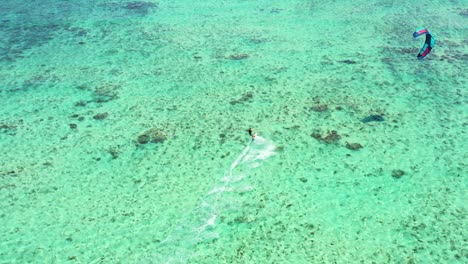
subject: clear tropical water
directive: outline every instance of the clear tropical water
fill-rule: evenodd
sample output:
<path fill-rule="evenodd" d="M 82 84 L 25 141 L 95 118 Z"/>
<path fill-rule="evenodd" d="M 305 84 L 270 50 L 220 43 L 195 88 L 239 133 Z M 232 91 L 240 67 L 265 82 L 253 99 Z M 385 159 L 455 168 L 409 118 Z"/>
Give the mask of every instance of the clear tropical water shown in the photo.
<path fill-rule="evenodd" d="M 0 263 L 467 263 L 467 150 L 467 117 L 468 3 L 464 1 L 323 1 L 311 0 L 265 1 L 224 0 L 188 1 L 114 1 L 60 0 L 34 1 L 3 0 L 0 11 Z M 436 37 L 436 46 L 424 60 L 415 59 L 425 40 L 411 38 L 414 29 L 425 25 Z M 253 142 L 246 131 L 250 126 L 259 134 Z"/>

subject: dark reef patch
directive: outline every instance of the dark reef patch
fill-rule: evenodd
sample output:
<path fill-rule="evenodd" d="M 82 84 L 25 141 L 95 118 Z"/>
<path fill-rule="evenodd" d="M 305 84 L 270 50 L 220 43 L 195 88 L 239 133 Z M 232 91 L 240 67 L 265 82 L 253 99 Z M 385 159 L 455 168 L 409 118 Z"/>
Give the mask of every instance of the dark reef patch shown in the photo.
<path fill-rule="evenodd" d="M 240 98 L 236 100 L 233 100 L 229 103 L 232 105 L 234 105 L 246 102 L 251 102 L 253 98 L 253 93 L 251 92 L 246 92 L 248 93 L 244 93 L 241 98 Z"/>
<path fill-rule="evenodd" d="M 347 148 L 351 150 L 358 150 L 364 147 L 359 143 L 348 143 L 347 141 L 346 145 L 346 149 Z"/>
<path fill-rule="evenodd" d="M 17 126 L 15 125 L 10 124 L 6 124 L 0 123 L 0 133 L 1 133 L 13 136 L 14 135 L 16 134 L 16 130 Z"/>
<path fill-rule="evenodd" d="M 93 88 L 92 88 L 86 85 L 78 85 L 77 89 L 91 92 L 92 100 L 88 101 L 85 101 L 81 100 L 75 103 L 75 106 L 79 106 L 81 107 L 85 106 L 89 103 L 105 103 L 119 98 L 117 90 L 118 91 L 121 87 L 119 84 L 105 83 Z"/>
<path fill-rule="evenodd" d="M 343 60 L 339 61 L 340 63 L 349 64 L 357 64 L 357 62 L 353 60 L 350 60 L 346 59 L 348 60 Z"/>
<path fill-rule="evenodd" d="M 156 128 L 151 128 L 142 134 L 137 137 L 137 143 L 141 145 L 151 143 L 162 143 L 167 140 L 167 138 L 166 134 L 163 130 Z"/>
<path fill-rule="evenodd" d="M 100 103 L 108 102 L 114 100 L 118 98 L 117 90 L 120 88 L 120 85 L 108 84 L 107 84 L 96 87 L 93 92 L 94 92 L 93 96 L 95 102 Z"/>
<path fill-rule="evenodd" d="M 120 146 L 118 145 L 119 146 L 114 146 L 110 147 L 107 149 L 105 150 L 111 155 L 112 159 L 117 159 L 121 153 L 122 151 L 120 150 Z"/>
<path fill-rule="evenodd" d="M 133 12 L 140 15 L 146 15 L 152 10 L 158 7 L 157 3 L 141 1 L 133 1 L 131 2 L 123 3 L 122 8 Z"/>
<path fill-rule="evenodd" d="M 324 104 L 317 104 L 319 105 L 315 105 L 311 107 L 311 110 L 315 112 L 324 112 L 328 110 L 328 106 Z"/>
<path fill-rule="evenodd" d="M 68 24 L 50 23 L 46 23 L 41 25 L 36 23 L 27 23 L 27 21 L 22 23 L 13 23 L 9 22 L 5 23 L 0 23 L 0 35 L 2 35 L 2 46 L 0 49 L 0 61 L 12 62 L 25 57 L 26 52 L 31 49 L 45 44 L 54 38 L 56 32 L 63 29 Z"/>
<path fill-rule="evenodd" d="M 362 119 L 361 118 L 361 122 L 365 123 L 372 122 L 380 122 L 384 121 L 384 117 L 380 115 L 371 115 L 366 117 Z"/>
<path fill-rule="evenodd" d="M 93 116 L 93 119 L 98 120 L 103 120 L 108 117 L 108 113 L 106 112 L 102 113 L 100 113 Z"/>
<path fill-rule="evenodd" d="M 404 175 L 405 175 L 405 172 L 402 170 L 398 169 L 396 170 L 392 170 L 392 177 L 395 178 L 399 179 L 400 178 Z"/>
<path fill-rule="evenodd" d="M 233 54 L 227 57 L 227 59 L 232 60 L 242 60 L 246 59 L 250 57 L 248 54 L 242 53 L 238 53 L 240 54 Z"/>
<path fill-rule="evenodd" d="M 330 144 L 337 143 L 341 138 L 341 136 L 334 130 L 328 132 L 327 133 L 325 136 L 320 135 L 322 134 L 316 133 L 317 132 L 311 134 L 312 137 L 316 139 L 325 143 Z"/>
<path fill-rule="evenodd" d="M 86 28 L 76 27 L 70 27 L 65 29 L 70 32 L 76 37 L 86 37 L 88 34 L 88 30 L 84 29 Z"/>
<path fill-rule="evenodd" d="M 459 10 L 459 15 L 466 17 L 468 17 L 468 9 L 464 9 L 460 11 Z"/>

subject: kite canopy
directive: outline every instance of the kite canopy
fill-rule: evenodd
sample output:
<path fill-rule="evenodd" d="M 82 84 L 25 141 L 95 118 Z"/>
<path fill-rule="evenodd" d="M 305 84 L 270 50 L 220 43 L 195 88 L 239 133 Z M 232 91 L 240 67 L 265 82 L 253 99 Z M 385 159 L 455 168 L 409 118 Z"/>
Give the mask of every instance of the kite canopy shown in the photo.
<path fill-rule="evenodd" d="M 426 39 L 424 44 L 422 48 L 417 56 L 418 59 L 420 60 L 426 57 L 435 45 L 435 39 L 432 35 L 426 28 L 422 27 L 420 27 L 413 33 L 413 37 L 416 38 L 420 36 L 425 34 L 426 35 Z"/>

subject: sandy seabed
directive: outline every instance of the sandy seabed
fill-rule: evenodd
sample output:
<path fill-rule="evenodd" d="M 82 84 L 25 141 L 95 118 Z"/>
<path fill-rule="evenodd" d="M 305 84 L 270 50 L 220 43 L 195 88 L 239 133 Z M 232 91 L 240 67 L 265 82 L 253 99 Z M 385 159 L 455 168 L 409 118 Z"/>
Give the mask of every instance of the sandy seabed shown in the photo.
<path fill-rule="evenodd" d="M 0 201 L 0 263 L 426 263 L 467 263 L 466 180 L 467 61 L 468 11 L 461 1 L 350 1 L 229 1 L 60 1 L 56 0 L 24 2 L 5 0 L 0 7 Z M 424 40 L 411 38 L 414 30 L 425 25 L 436 37 L 436 47 L 423 61 L 415 59 Z M 253 142 L 246 131 L 251 126 L 259 135 Z"/>

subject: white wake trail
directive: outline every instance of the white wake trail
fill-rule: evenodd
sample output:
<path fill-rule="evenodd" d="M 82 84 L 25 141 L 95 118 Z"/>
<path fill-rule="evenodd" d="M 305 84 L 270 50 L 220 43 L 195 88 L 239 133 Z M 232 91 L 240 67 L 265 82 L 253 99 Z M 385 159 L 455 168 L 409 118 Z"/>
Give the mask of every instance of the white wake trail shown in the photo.
<path fill-rule="evenodd" d="M 217 220 L 224 211 L 231 210 L 236 206 L 231 202 L 223 201 L 223 194 L 228 192 L 231 193 L 245 193 L 253 190 L 255 186 L 245 185 L 240 185 L 245 178 L 249 176 L 254 169 L 262 165 L 263 161 L 276 154 L 276 147 L 272 141 L 257 135 L 242 151 L 231 164 L 228 170 L 220 180 L 220 184 L 214 186 L 211 190 L 207 192 L 200 205 L 181 219 L 165 240 L 161 242 L 161 246 L 166 246 L 168 251 L 166 254 L 162 253 L 151 257 L 152 262 L 156 260 L 160 263 L 187 263 L 194 253 L 193 250 L 194 246 L 200 243 L 220 238 L 220 234 L 215 229 Z M 177 250 L 177 254 L 173 253 Z"/>

